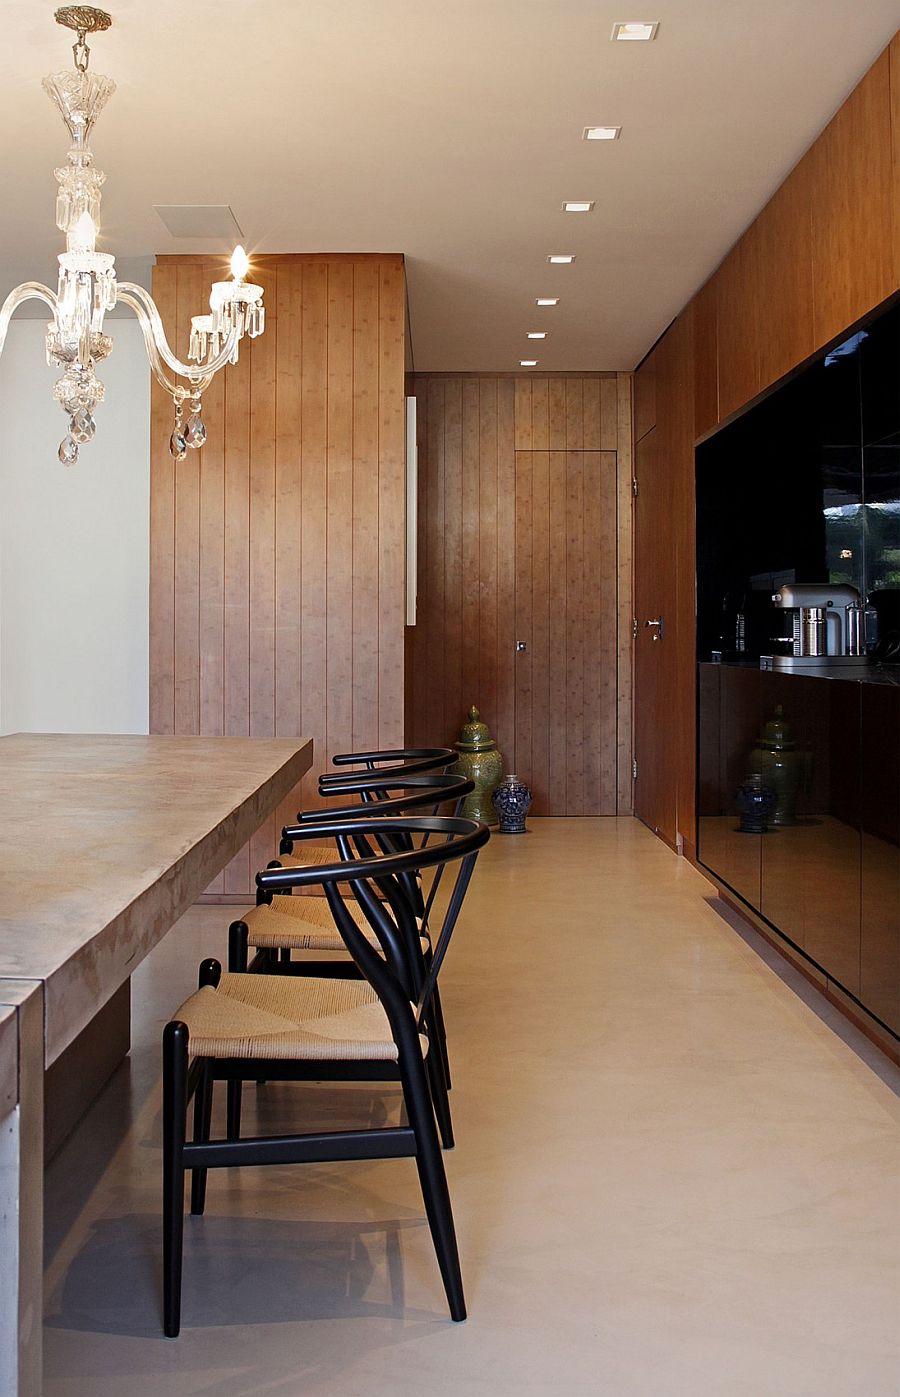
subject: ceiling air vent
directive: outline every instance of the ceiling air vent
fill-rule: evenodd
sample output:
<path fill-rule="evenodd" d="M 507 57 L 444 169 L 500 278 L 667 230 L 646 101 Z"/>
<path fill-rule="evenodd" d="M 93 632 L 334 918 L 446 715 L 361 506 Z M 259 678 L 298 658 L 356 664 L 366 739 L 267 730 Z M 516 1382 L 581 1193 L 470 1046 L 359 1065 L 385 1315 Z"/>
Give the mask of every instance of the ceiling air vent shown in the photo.
<path fill-rule="evenodd" d="M 230 246 L 243 241 L 244 235 L 230 206 L 206 205 L 191 206 L 185 205 L 154 206 L 156 212 L 171 235 L 176 238 L 219 240 Z"/>

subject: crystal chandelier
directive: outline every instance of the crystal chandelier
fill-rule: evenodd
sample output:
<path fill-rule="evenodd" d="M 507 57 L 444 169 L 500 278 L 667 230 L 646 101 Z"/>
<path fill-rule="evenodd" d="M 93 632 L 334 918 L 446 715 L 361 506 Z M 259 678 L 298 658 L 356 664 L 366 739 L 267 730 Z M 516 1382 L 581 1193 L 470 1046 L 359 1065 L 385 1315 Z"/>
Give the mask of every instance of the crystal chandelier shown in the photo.
<path fill-rule="evenodd" d="M 228 363 L 236 363 L 242 336 L 257 337 L 264 329 L 263 288 L 245 280 L 249 263 L 243 248 L 236 247 L 231 262 L 232 280 L 213 283 L 209 301 L 210 313 L 193 317 L 187 363 L 178 359 L 169 346 L 157 307 L 148 292 L 136 283 L 116 281 L 114 255 L 95 250 L 104 173 L 95 166 L 88 142 L 93 126 L 116 86 L 112 79 L 88 71 L 89 53 L 86 36 L 110 28 L 112 18 L 104 11 L 81 5 L 56 10 L 55 21 L 76 33 L 73 70 L 47 76 L 42 85 L 59 110 L 72 139 L 66 165 L 54 171 L 59 186 L 56 204 L 56 225 L 66 236 L 66 251 L 60 255 L 57 293 L 39 282 L 26 282 L 12 290 L 0 309 L 0 353 L 15 309 L 29 298 L 46 302 L 52 313 L 46 337 L 47 363 L 63 370 L 52 391 L 69 418 L 69 430 L 59 446 L 59 460 L 66 466 L 78 460 L 79 445 L 90 441 L 95 433 L 94 408 L 104 400 L 105 387 L 95 374 L 96 365 L 111 353 L 114 342 L 104 331 L 105 314 L 121 303 L 137 315 L 153 374 L 173 401 L 175 418 L 169 448 L 175 460 L 183 460 L 188 448 L 201 448 L 208 434 L 202 419 L 202 395 L 216 373 Z"/>

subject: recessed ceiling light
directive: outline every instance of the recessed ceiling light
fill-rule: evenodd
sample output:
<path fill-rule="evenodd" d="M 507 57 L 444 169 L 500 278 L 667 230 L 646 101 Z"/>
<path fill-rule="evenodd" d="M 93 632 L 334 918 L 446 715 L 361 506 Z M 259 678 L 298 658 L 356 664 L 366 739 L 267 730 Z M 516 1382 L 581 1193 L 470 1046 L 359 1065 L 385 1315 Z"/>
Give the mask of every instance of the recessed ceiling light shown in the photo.
<path fill-rule="evenodd" d="M 568 200 L 563 202 L 562 209 L 568 213 L 588 213 L 593 210 L 595 201 L 579 200 Z"/>
<path fill-rule="evenodd" d="M 536 305 L 545 307 L 550 306 L 555 306 L 559 304 L 559 297 L 549 298 L 536 298 Z"/>
<path fill-rule="evenodd" d="M 575 259 L 574 254 L 552 254 L 547 257 L 548 262 L 552 264 L 571 264 Z"/>
<path fill-rule="evenodd" d="M 583 139 L 592 141 L 597 140 L 614 140 L 619 138 L 622 129 L 621 126 L 589 126 L 584 128 L 583 133 Z"/>
<path fill-rule="evenodd" d="M 542 332 L 528 332 L 526 337 L 532 340 L 541 340 L 546 338 L 546 332 L 540 331 Z"/>
<path fill-rule="evenodd" d="M 611 37 L 613 41 L 650 41 L 656 38 L 660 22 L 633 22 L 618 22 L 613 25 Z"/>
<path fill-rule="evenodd" d="M 520 360 L 520 367 L 536 367 L 539 361 L 533 360 Z"/>

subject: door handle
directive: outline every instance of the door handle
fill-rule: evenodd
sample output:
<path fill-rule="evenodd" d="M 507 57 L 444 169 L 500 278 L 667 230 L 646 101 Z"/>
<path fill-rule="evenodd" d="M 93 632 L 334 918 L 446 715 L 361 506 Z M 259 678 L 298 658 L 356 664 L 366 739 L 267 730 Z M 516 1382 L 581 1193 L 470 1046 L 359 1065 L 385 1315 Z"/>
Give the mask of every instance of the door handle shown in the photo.
<path fill-rule="evenodd" d="M 645 628 L 653 628 L 653 634 L 651 638 L 654 642 L 662 639 L 664 632 L 664 620 L 662 614 L 657 618 L 644 621 Z"/>

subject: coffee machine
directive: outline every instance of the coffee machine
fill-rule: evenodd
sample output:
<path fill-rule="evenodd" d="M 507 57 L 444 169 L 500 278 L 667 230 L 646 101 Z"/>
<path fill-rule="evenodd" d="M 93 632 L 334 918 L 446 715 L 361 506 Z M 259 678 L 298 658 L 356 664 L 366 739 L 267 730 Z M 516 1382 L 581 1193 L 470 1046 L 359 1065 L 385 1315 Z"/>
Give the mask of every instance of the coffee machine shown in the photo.
<path fill-rule="evenodd" d="M 859 666 L 865 663 L 865 613 L 860 593 L 850 585 L 824 583 L 813 584 L 785 583 L 771 598 L 777 610 L 791 613 L 791 634 L 771 639 L 785 646 L 785 652 L 762 656 L 760 663 L 763 669 L 809 671 L 829 667 Z"/>

